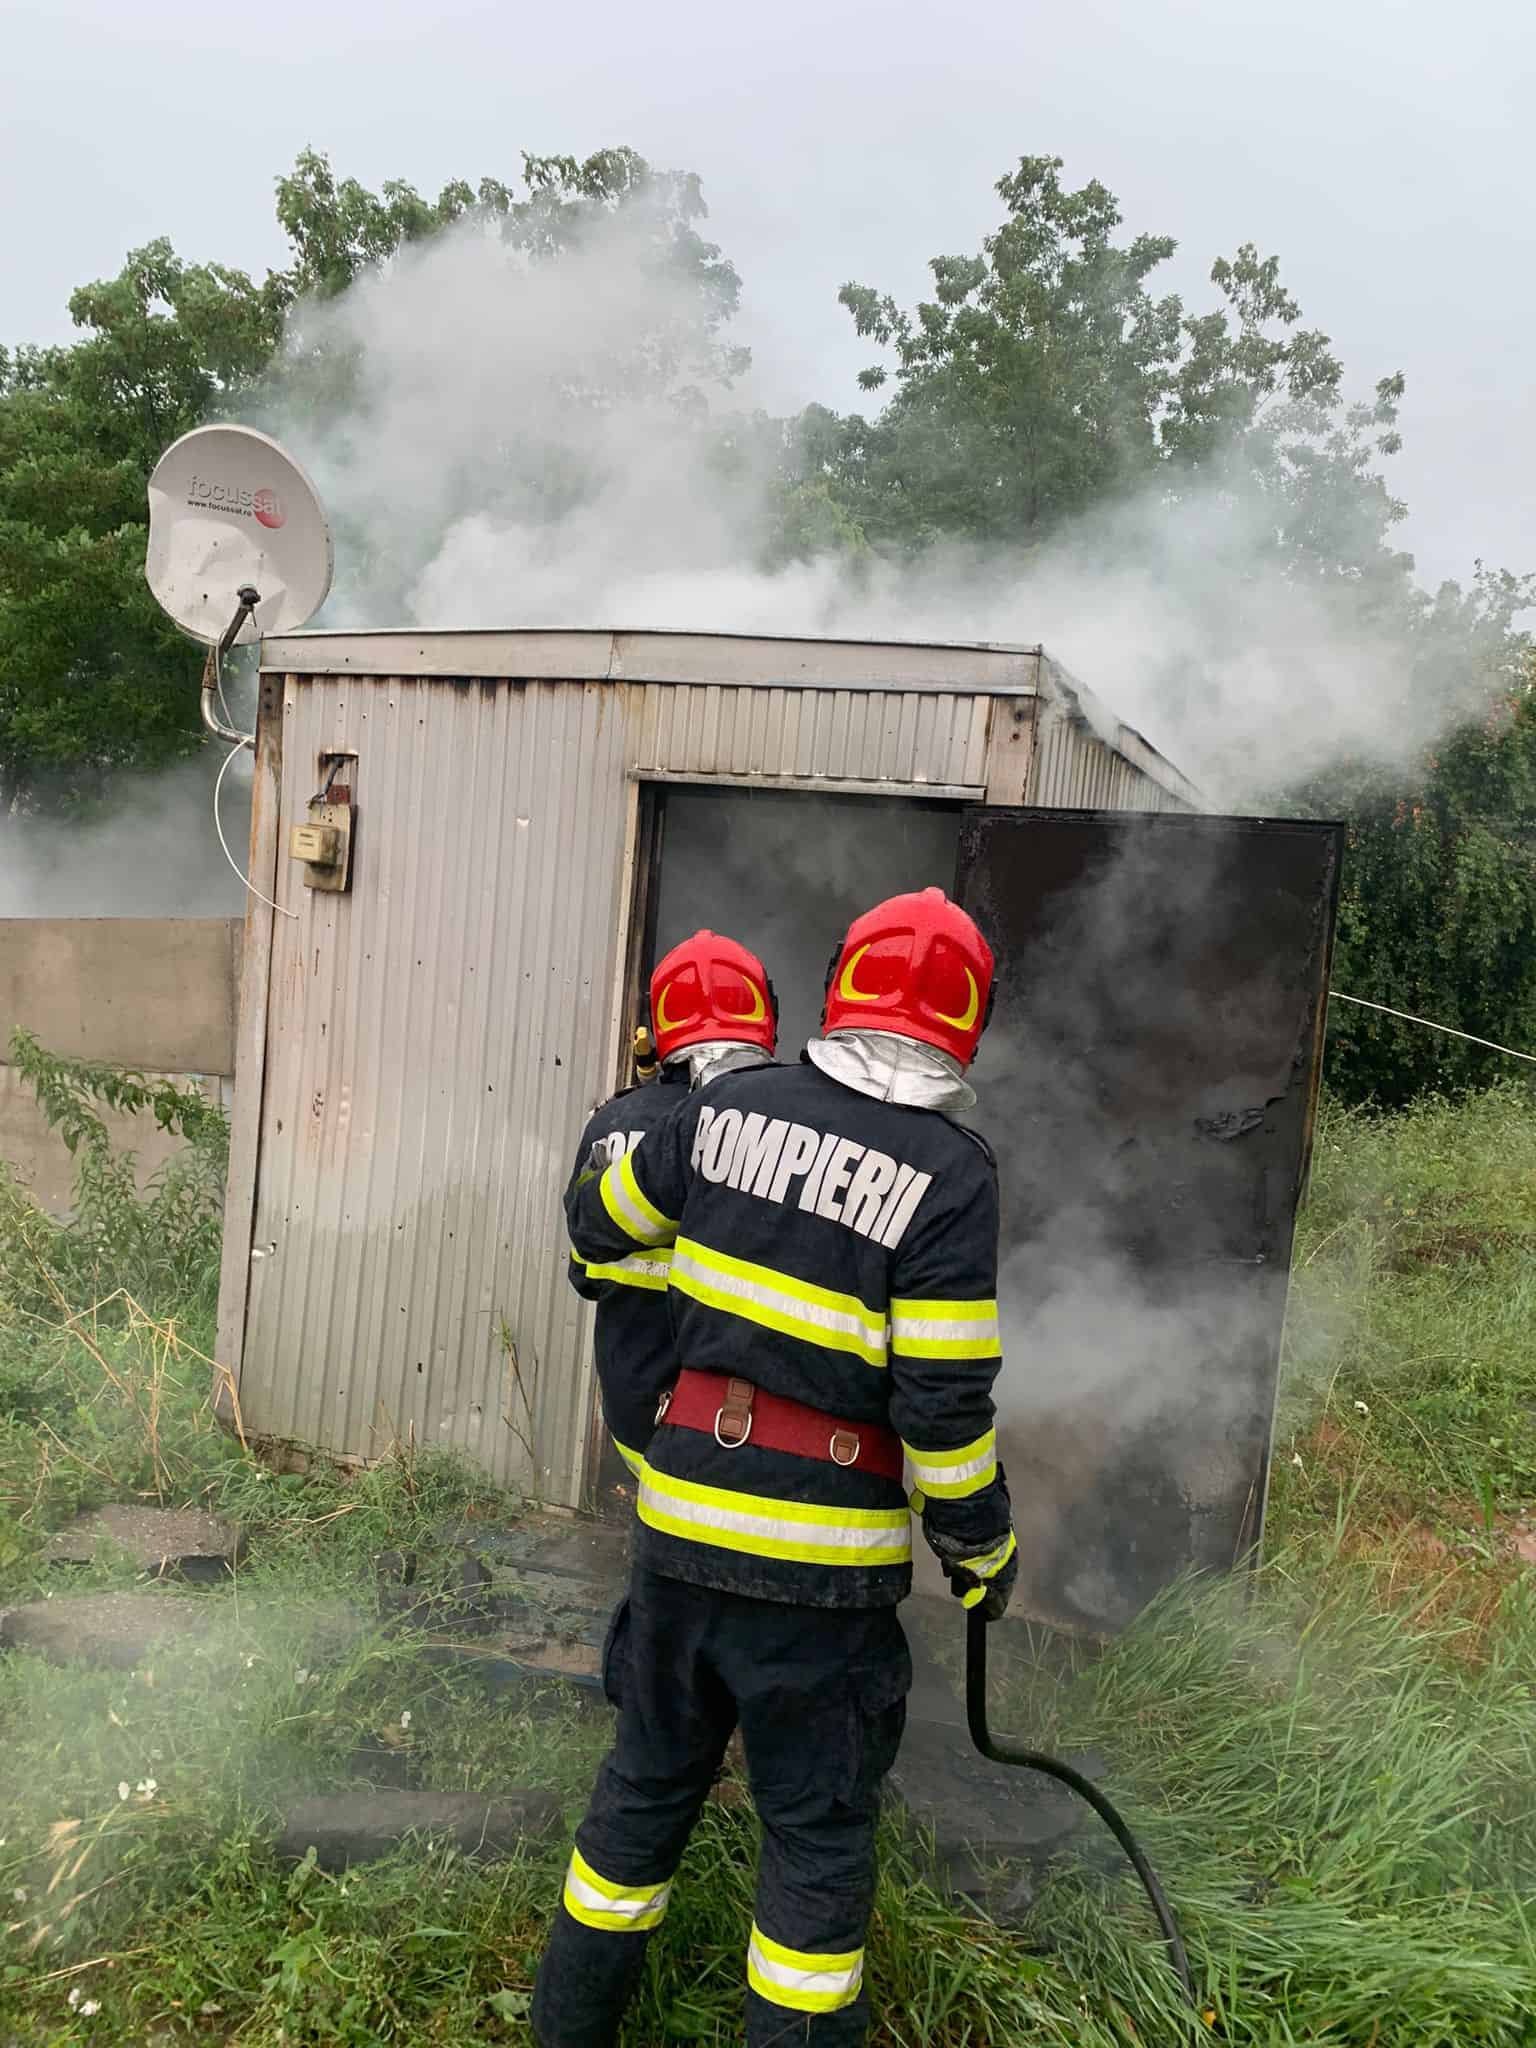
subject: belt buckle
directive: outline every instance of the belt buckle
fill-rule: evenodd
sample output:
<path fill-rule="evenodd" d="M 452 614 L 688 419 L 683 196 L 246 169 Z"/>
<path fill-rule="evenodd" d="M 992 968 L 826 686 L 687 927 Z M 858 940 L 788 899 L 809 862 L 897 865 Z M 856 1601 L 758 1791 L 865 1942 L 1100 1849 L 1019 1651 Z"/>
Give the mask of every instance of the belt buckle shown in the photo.
<path fill-rule="evenodd" d="M 841 1467 L 848 1468 L 856 1464 L 861 1448 L 861 1439 L 857 1433 L 840 1429 L 833 1432 L 829 1439 L 828 1452 L 831 1462 Z M 840 1455 L 840 1449 L 846 1449 L 847 1455 Z"/>
<path fill-rule="evenodd" d="M 756 1390 L 752 1383 L 732 1377 L 729 1382 L 725 1399 L 717 1410 L 713 1428 L 714 1439 L 721 1448 L 736 1449 L 746 1443 L 751 1435 L 753 1415 L 753 1402 Z M 728 1422 L 734 1432 L 729 1435 L 722 1434 L 722 1425 Z"/>

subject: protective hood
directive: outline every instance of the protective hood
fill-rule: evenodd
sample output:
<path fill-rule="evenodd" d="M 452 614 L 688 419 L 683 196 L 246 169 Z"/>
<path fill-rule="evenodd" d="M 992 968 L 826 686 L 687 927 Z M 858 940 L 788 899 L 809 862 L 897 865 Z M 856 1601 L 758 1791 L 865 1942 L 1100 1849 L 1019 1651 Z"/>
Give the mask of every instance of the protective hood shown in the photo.
<path fill-rule="evenodd" d="M 771 1055 L 760 1047 L 734 1040 L 697 1042 L 673 1055 L 665 1064 L 671 1070 L 686 1064 L 689 1074 L 689 1087 L 696 1089 L 730 1072 L 771 1062 Z"/>
<path fill-rule="evenodd" d="M 805 1053 L 813 1065 L 841 1084 L 873 1098 L 926 1109 L 956 1111 L 972 1107 L 977 1099 L 957 1059 L 938 1048 L 900 1034 L 849 1027 L 809 1041 Z"/>

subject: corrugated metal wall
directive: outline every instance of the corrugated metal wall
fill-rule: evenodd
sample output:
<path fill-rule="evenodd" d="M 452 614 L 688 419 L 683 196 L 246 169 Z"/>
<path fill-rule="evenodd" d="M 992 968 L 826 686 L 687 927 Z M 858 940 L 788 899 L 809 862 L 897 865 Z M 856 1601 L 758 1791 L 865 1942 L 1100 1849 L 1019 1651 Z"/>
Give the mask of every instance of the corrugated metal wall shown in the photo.
<path fill-rule="evenodd" d="M 395 1435 L 458 1447 L 499 1476 L 526 1481 L 531 1436 L 546 1498 L 578 1500 L 591 1401 L 581 1306 L 565 1282 L 558 1210 L 571 1134 L 609 1085 L 610 1023 L 626 823 L 622 685 L 325 678 L 289 680 L 284 692 L 282 828 L 304 815 L 322 750 L 356 750 L 357 835 L 352 889 L 342 896 L 309 892 L 285 850 L 278 855 L 278 901 L 299 916 L 276 918 L 251 1276 L 240 1391 L 248 1428 L 362 1457 L 381 1455 Z M 510 1371 L 502 1320 L 535 1405 L 528 1416 Z"/>
<path fill-rule="evenodd" d="M 881 783 L 980 792 L 985 784 L 990 697 L 959 692 L 660 685 L 633 686 L 630 707 L 630 761 L 640 775 L 675 774 L 721 779 L 740 777 Z"/>
<path fill-rule="evenodd" d="M 397 1436 L 457 1447 L 495 1474 L 574 1505 L 581 1500 L 592 1403 L 587 1312 L 566 1285 L 559 1199 L 582 1116 L 609 1091 L 636 777 L 689 778 L 981 797 L 1011 772 L 987 755 L 1028 740 L 1029 722 L 998 723 L 998 706 L 1028 698 L 957 687 L 946 674 L 934 686 L 846 688 L 840 682 L 464 681 L 443 674 L 437 646 L 398 649 L 428 672 L 404 678 L 310 670 L 284 680 L 277 896 L 284 913 L 274 919 L 263 1082 L 238 1103 L 242 1160 L 256 1159 L 249 1284 L 231 1244 L 220 1317 L 232 1357 L 243 1329 L 239 1395 L 250 1431 L 360 1458 L 380 1456 Z M 1030 804 L 1160 810 L 1185 803 L 1099 739 L 1046 680 L 1023 799 Z M 349 893 L 311 893 L 284 849 L 330 751 L 355 753 L 356 853 Z M 780 657 L 776 649 L 690 638 L 677 657 L 687 675 Z M 829 645 L 841 664 L 931 661 L 931 651 Z"/>
<path fill-rule="evenodd" d="M 1032 805 L 1051 808 L 1092 808 L 1162 812 L 1186 811 L 1191 805 L 1147 775 L 1095 735 L 1086 722 L 1041 699 L 1026 799 Z"/>

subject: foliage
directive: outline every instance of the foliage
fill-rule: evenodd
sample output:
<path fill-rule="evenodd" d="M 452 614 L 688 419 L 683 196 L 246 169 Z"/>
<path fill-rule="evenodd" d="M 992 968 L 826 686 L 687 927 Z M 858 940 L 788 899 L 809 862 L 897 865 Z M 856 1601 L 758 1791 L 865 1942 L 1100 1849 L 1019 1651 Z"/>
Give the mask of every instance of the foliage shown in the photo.
<path fill-rule="evenodd" d="M 839 295 L 861 335 L 896 353 L 897 394 L 876 423 L 850 419 L 836 475 L 867 534 L 912 545 L 939 533 L 989 541 L 1019 541 L 1144 472 L 1156 453 L 1156 412 L 1168 389 L 1179 340 L 1181 309 L 1177 298 L 1151 299 L 1145 279 L 1174 249 L 1169 238 L 1142 236 L 1122 250 L 1110 238 L 1121 217 L 1113 196 L 1096 180 L 1075 193 L 1061 188 L 1058 159 L 1028 158 L 998 186 L 1008 217 L 979 256 L 934 258 L 935 298 L 910 313 L 868 287 L 849 283 Z M 871 391 L 885 384 L 887 370 L 874 366 L 860 380 Z"/>
<path fill-rule="evenodd" d="M 1264 564 L 1299 586 L 1315 630 L 1366 650 L 1394 677 L 1382 724 L 1452 734 L 1418 769 L 1348 761 L 1301 787 L 1271 793 L 1271 807 L 1347 819 L 1350 833 L 1335 983 L 1353 993 L 1525 1048 L 1536 1046 L 1536 887 L 1532 887 L 1532 658 L 1518 619 L 1536 600 L 1536 579 L 1480 570 L 1472 589 L 1423 593 L 1392 533 L 1405 511 L 1381 472 L 1397 449 L 1402 376 L 1381 377 L 1367 401 L 1346 398 L 1343 367 L 1324 332 L 1306 326 L 1273 258 L 1246 244 L 1210 271 L 1221 305 L 1198 315 L 1151 282 L 1175 244 L 1161 235 L 1119 241 L 1120 205 L 1100 183 L 1065 189 L 1059 158 L 1027 157 L 998 186 L 1006 217 L 978 256 L 933 259 L 934 297 L 910 311 L 863 284 L 841 292 L 858 330 L 894 359 L 894 395 L 875 419 L 806 410 L 789 449 L 788 469 L 801 492 L 822 491 L 860 541 L 913 554 L 943 541 L 1029 549 L 1082 514 L 1141 488 L 1172 504 L 1194 492 L 1229 505 L 1244 541 L 1220 572 L 1235 583 L 1230 613 L 1242 631 L 1242 581 Z M 1338 1005 L 1331 1024 L 1330 1080 L 1352 1099 L 1400 1104 L 1425 1087 L 1478 1085 L 1492 1076 L 1487 1055 Z M 882 364 L 865 371 L 865 388 L 884 390 L 890 371 Z"/>
<path fill-rule="evenodd" d="M 18 799 L 66 801 L 96 794 L 112 770 L 128 765 L 159 766 L 196 744 L 197 655 L 160 614 L 143 581 L 146 478 L 165 446 L 261 370 L 276 343 L 292 288 L 280 275 L 256 285 L 242 272 L 219 265 L 186 265 L 159 239 L 131 253 L 117 277 L 80 288 L 70 300 L 70 315 L 86 336 L 72 347 L 0 351 L 0 814 Z"/>
<path fill-rule="evenodd" d="M 46 1216 L 0 1167 L 0 1314 L 48 1312 L 58 1301 L 130 1296 L 150 1309 L 174 1308 L 207 1328 L 215 1311 L 223 1202 L 228 1160 L 228 1125 L 221 1106 L 198 1090 L 124 1069 L 51 1055 L 25 1030 L 14 1033 L 9 1056 L 75 1160 L 71 1218 L 61 1224 Z M 117 1148 L 100 1112 L 100 1107 L 152 1114 L 158 1126 L 186 1141 L 141 1194 L 133 1152 Z"/>
<path fill-rule="evenodd" d="M 1333 979 L 1337 987 L 1527 1053 L 1536 1053 L 1536 679 L 1535 675 L 1444 739 L 1413 780 L 1378 780 L 1346 801 L 1349 829 Z M 1495 1052 L 1338 1003 L 1330 1011 L 1328 1069 L 1332 1084 L 1350 1099 L 1400 1106 L 1426 1090 L 1446 1091 L 1486 1084 L 1513 1064 Z M 1307 794 L 1311 808 L 1331 810 L 1330 791 L 1315 786 Z"/>
<path fill-rule="evenodd" d="M 1154 296 L 1149 280 L 1177 246 L 1167 235 L 1114 240 L 1122 218 L 1117 198 L 1096 180 L 1073 192 L 1060 183 L 1061 159 L 1027 156 L 997 187 L 1006 217 L 978 256 L 933 259 L 934 297 L 910 312 L 868 286 L 847 284 L 840 295 L 859 333 L 895 356 L 896 391 L 878 418 L 838 420 L 816 408 L 803 417 L 800 453 L 806 474 L 823 474 L 871 541 L 916 548 L 938 538 L 1029 546 L 1073 515 L 1150 480 L 1174 496 L 1193 475 L 1260 489 L 1272 503 L 1277 547 L 1336 569 L 1344 564 L 1402 574 L 1406 561 L 1383 547 L 1386 530 L 1404 511 L 1369 465 L 1395 449 L 1400 376 L 1382 379 L 1370 404 L 1345 403 L 1342 367 L 1323 332 L 1298 326 L 1301 309 L 1280 281 L 1278 262 L 1246 244 L 1210 271 L 1223 304 L 1205 315 L 1188 314 L 1178 295 Z M 883 389 L 890 371 L 877 364 L 860 377 L 867 391 Z"/>
<path fill-rule="evenodd" d="M 1026 156 L 997 186 L 1004 218 L 978 254 L 933 259 L 933 297 L 911 309 L 866 284 L 846 284 L 840 299 L 882 359 L 862 380 L 888 401 L 870 418 L 811 405 L 795 420 L 706 418 L 705 392 L 729 385 L 747 359 L 721 339 L 740 299 L 737 271 L 704 233 L 700 183 L 616 147 L 585 158 L 524 155 L 520 182 L 451 180 L 432 198 L 395 179 L 374 193 L 307 149 L 276 188 L 292 260 L 260 281 L 220 264 L 185 264 L 163 239 L 132 253 L 118 277 L 81 288 L 70 305 L 83 337 L 70 348 L 0 350 L 0 812 L 96 800 L 121 768 L 160 765 L 197 744 L 196 655 L 160 615 L 142 581 L 145 476 L 167 442 L 200 420 L 237 410 L 334 426 L 351 404 L 358 359 L 334 302 L 446 230 L 488 237 L 514 265 L 587 256 L 601 269 L 617 225 L 669 285 L 616 351 L 584 358 L 558 402 L 597 410 L 636 394 L 675 407 L 679 434 L 703 435 L 723 489 L 764 497 L 755 532 L 763 567 L 820 559 L 857 578 L 877 555 L 910 556 L 944 543 L 1023 549 L 1139 489 L 1172 503 L 1196 491 L 1232 505 L 1338 639 L 1389 651 L 1403 730 L 1451 733 L 1432 759 L 1391 773 L 1356 762 L 1273 796 L 1273 808 L 1345 817 L 1351 829 L 1336 977 L 1347 990 L 1525 1048 L 1536 1020 L 1536 907 L 1531 873 L 1531 671 L 1520 615 L 1536 601 L 1536 580 L 1480 571 L 1472 589 L 1423 593 L 1392 536 L 1404 510 L 1382 471 L 1397 449 L 1401 375 L 1352 400 L 1329 336 L 1306 323 L 1275 258 L 1246 243 L 1210 269 L 1218 304 L 1197 312 L 1155 284 L 1175 245 L 1168 235 L 1123 236 L 1119 200 L 1097 180 L 1070 189 L 1056 157 Z M 1329 1077 L 1351 1099 L 1401 1104 L 1422 1088 L 1478 1085 L 1491 1069 L 1475 1050 L 1342 1007 L 1334 1012 Z M 494 455 L 491 512 L 534 522 L 579 501 L 589 480 L 560 437 L 532 434 L 519 462 Z M 404 543 L 380 524 L 344 539 L 355 587 L 393 587 L 422 566 L 390 552 Z M 1240 623 L 1248 554 L 1236 552 L 1230 616 Z"/>
<path fill-rule="evenodd" d="M 554 259 L 582 245 L 616 215 L 643 224 L 659 272 L 682 280 L 693 298 L 687 316 L 638 335 L 621 372 L 695 400 L 701 384 L 737 374 L 746 355 L 716 340 L 740 295 L 736 271 L 698 227 L 706 209 L 697 177 L 655 171 L 633 150 L 618 148 L 586 158 L 524 156 L 522 197 L 500 180 L 451 181 L 433 201 L 398 180 L 374 194 L 352 179 L 337 179 L 324 155 L 306 149 L 277 187 L 277 215 L 291 242 L 292 263 L 258 281 L 223 264 L 186 264 L 163 238 L 130 253 L 118 276 L 82 287 L 69 303 L 83 337 L 71 347 L 0 349 L 0 813 L 94 800 L 120 768 L 161 766 L 198 745 L 198 654 L 161 615 L 143 581 L 147 477 L 168 444 L 203 420 L 272 404 L 278 388 L 293 409 L 345 400 L 352 360 L 310 310 L 445 226 L 480 226 L 529 260 Z M 273 382 L 273 357 L 286 334 L 289 341 Z"/>
<path fill-rule="evenodd" d="M 1509 1080 L 1454 1104 L 1428 1097 L 1401 1114 L 1384 1118 L 1330 1103 L 1317 1130 L 1312 1191 L 1302 1215 L 1287 1323 L 1283 1470 L 1302 1435 L 1321 1417 L 1338 1454 L 1378 1506 L 1411 1501 L 1418 1512 L 1455 1516 L 1458 1504 L 1491 1502 L 1501 1511 L 1528 1512 L 1536 1497 L 1536 1192 L 1536 1084 Z"/>
<path fill-rule="evenodd" d="M 1188 1936 L 1203 2008 L 1183 2011 L 1138 1890 L 1090 1824 L 1038 1875 L 1016 1926 L 988 1922 L 934 1888 L 917 1845 L 888 1833 L 871 1937 L 872 2048 L 954 2048 L 1025 2039 L 1079 2048 L 1221 2039 L 1249 2048 L 1532 2047 L 1536 1850 L 1536 1598 L 1483 1555 L 1517 1500 L 1533 1504 L 1531 1362 L 1503 1303 L 1530 1279 L 1536 1123 L 1531 1095 L 1511 1087 L 1389 1119 L 1328 1107 L 1299 1247 L 1288 1424 L 1276 1456 L 1276 1548 L 1247 1598 L 1223 1582 L 1174 1589 L 1103 1655 L 1068 1654 L 998 1631 L 994 1723 L 1058 1754 L 1090 1746 L 1168 1886 Z M 447 1557 L 444 1522 L 515 1515 L 518 1505 L 450 1461 L 397 1452 L 366 1475 L 275 1476 L 208 1422 L 206 1374 L 153 1318 L 133 1316 L 102 1334 L 79 1308 L 59 1318 L 36 1376 L 0 1373 L 0 1599 L 33 1598 L 58 1578 L 39 1558 L 42 1533 L 76 1505 L 111 1493 L 203 1501 L 240 1517 L 252 1543 L 235 1585 L 165 1595 L 195 1602 L 204 1624 L 193 1645 L 134 1675 L 0 1658 L 0 1890 L 8 1901 L 0 2022 L 16 2043 L 137 2042 L 168 2026 L 252 2043 L 527 2042 L 527 1994 L 565 1855 L 564 1835 L 508 1863 L 480 1868 L 425 1842 L 339 1876 L 275 1861 L 272 1832 L 290 1800 L 321 1791 L 364 1797 L 381 1758 L 442 1791 L 548 1784 L 574 1821 L 607 1736 L 607 1721 L 551 1694 L 507 1700 L 420 1640 L 365 1617 L 372 1558 L 388 1547 Z M 626 2042 L 740 2040 L 742 1946 L 756 1861 L 749 1810 L 707 1806 L 649 1961 Z M 1389 1585 L 1360 1528 L 1390 1513 L 1429 1517 L 1443 1533 L 1429 1573 Z M 1491 1518 L 1463 1498 L 1505 1407 L 1525 1402 L 1525 1445 L 1493 1472 Z M 1318 1461 L 1321 1425 L 1350 1430 L 1346 1485 Z M 1474 1641 L 1446 1580 L 1491 1584 Z M 81 1572 L 86 1587 L 122 1583 L 105 1558 Z M 1457 1354 L 1439 1373 L 1421 1352 Z"/>

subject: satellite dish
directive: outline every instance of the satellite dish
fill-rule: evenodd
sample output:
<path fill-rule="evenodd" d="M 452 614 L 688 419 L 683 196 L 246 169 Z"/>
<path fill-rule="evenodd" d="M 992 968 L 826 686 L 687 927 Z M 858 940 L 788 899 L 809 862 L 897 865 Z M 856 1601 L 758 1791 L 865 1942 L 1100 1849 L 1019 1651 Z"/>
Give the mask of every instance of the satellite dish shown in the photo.
<path fill-rule="evenodd" d="M 333 551 L 328 522 L 313 484 L 298 463 L 267 435 L 244 426 L 215 425 L 198 428 L 178 439 L 161 458 L 149 482 L 150 529 L 145 576 L 159 604 L 181 629 L 202 643 L 220 642 L 241 610 L 243 588 L 259 594 L 235 636 L 241 644 L 301 627 L 325 601 L 333 575 Z"/>

